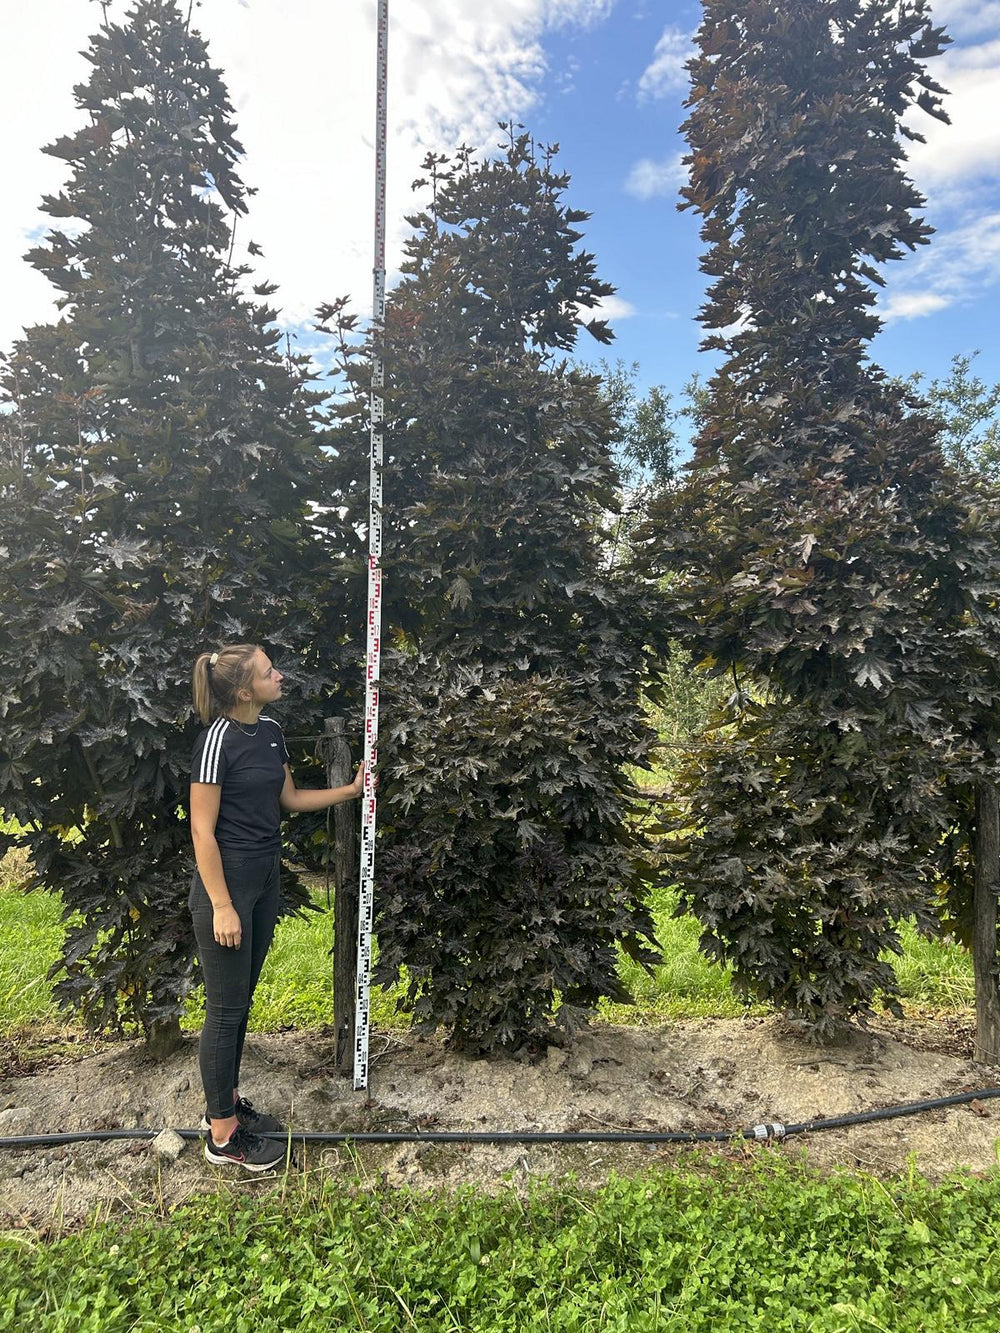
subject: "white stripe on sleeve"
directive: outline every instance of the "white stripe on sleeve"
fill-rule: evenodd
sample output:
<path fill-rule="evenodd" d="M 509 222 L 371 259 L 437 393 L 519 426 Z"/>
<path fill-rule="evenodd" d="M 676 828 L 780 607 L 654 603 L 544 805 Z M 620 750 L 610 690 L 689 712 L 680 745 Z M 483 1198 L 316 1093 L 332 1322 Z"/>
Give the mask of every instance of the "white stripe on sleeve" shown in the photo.
<path fill-rule="evenodd" d="M 203 752 L 199 780 L 204 783 L 217 783 L 219 763 L 224 735 L 229 725 L 229 720 L 225 718 L 219 718 L 210 727 Z"/>

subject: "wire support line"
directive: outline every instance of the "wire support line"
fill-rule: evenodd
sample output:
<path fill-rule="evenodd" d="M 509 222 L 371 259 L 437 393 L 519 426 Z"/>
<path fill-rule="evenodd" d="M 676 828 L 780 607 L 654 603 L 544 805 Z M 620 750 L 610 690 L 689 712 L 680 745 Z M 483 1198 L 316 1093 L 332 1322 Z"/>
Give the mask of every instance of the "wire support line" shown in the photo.
<path fill-rule="evenodd" d="M 683 1144 L 778 1140 L 795 1135 L 838 1129 L 914 1115 L 1000 1097 L 1000 1085 L 948 1096 L 827 1118 L 819 1117 L 798 1123 L 766 1122 L 745 1128 L 704 1131 L 555 1131 L 533 1130 L 438 1131 L 418 1130 L 386 1131 L 298 1131 L 258 1136 L 303 1145 L 315 1143 L 337 1144 L 448 1143 L 473 1144 L 552 1144 L 556 1143 Z M 120 1130 L 79 1131 L 0 1137 L 0 1150 L 58 1146 L 75 1143 L 155 1139 L 162 1129 L 140 1128 Z M 185 1140 L 203 1139 L 205 1130 L 176 1129 L 172 1131 Z"/>
<path fill-rule="evenodd" d="M 296 743 L 315 743 L 332 740 L 355 739 L 363 736 L 363 728 L 359 727 L 351 731 L 332 733 L 327 732 L 307 735 L 284 735 L 285 744 Z"/>

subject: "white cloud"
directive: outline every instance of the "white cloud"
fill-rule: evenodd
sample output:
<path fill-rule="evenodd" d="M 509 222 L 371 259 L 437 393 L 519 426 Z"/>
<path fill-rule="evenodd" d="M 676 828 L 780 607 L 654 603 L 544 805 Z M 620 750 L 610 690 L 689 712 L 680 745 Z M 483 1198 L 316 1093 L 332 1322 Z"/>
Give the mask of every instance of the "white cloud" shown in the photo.
<path fill-rule="evenodd" d="M 668 24 L 654 49 L 653 59 L 640 77 L 638 88 L 640 101 L 661 98 L 674 91 L 687 89 L 689 80 L 684 65 L 694 51 L 692 35 Z"/>
<path fill-rule="evenodd" d="M 997 210 L 996 184 L 1000 181 L 1000 117 L 996 116 L 997 88 L 1000 81 L 1000 0 L 936 0 L 933 18 L 944 23 L 958 40 L 943 56 L 929 63 L 929 73 L 950 92 L 943 102 L 952 124 L 943 124 L 918 110 L 908 113 L 907 124 L 925 136 L 926 144 L 907 144 L 908 171 L 927 200 L 926 217 L 937 230 L 930 243 L 900 265 L 890 265 L 886 271 L 888 286 L 879 299 L 879 311 L 887 321 L 916 319 L 955 305 L 971 304 L 1000 282 L 1000 214 Z"/>
<path fill-rule="evenodd" d="M 591 27 L 605 20 L 611 13 L 618 0 L 548 0 L 548 18 L 552 24 L 566 24 L 585 27 Z"/>
<path fill-rule="evenodd" d="M 888 285 L 879 301 L 879 313 L 888 320 L 916 318 L 954 305 L 981 298 L 984 291 L 1000 282 L 1000 211 L 985 212 L 935 236 L 929 247 L 924 247 L 906 263 L 899 275 L 892 269 L 887 273 Z"/>
<path fill-rule="evenodd" d="M 4 137 L 4 187 L 0 194 L 0 288 L 4 292 L 0 312 L 0 346 L 7 346 L 23 325 L 52 318 L 52 289 L 48 281 L 22 261 L 21 255 L 43 235 L 49 224 L 36 210 L 42 194 L 58 191 L 65 178 L 65 165 L 38 150 L 81 123 L 72 98 L 72 85 L 84 76 L 86 66 L 78 53 L 96 24 L 97 12 L 93 6 L 74 4 L 66 0 L 61 4 L 26 9 L 16 22 L 7 23 L 0 59 L 4 63 L 0 80 L 0 116 L 4 124 L 18 129 Z"/>
<path fill-rule="evenodd" d="M 997 114 L 997 90 L 1000 83 L 1000 38 L 979 45 L 949 49 L 945 55 L 930 65 L 930 72 L 937 81 L 950 91 L 943 104 L 952 122 L 946 125 L 918 110 L 909 112 L 906 124 L 924 135 L 926 144 L 909 143 L 907 151 L 910 168 L 918 187 L 932 199 L 937 190 L 967 179 L 987 177 L 1000 178 L 1000 118 Z"/>
<path fill-rule="evenodd" d="M 611 295 L 601 299 L 593 306 L 578 306 L 572 307 L 572 312 L 579 324 L 585 325 L 595 320 L 600 320 L 613 322 L 627 319 L 637 313 L 635 308 L 631 303 L 616 295 Z"/>
<path fill-rule="evenodd" d="M 962 38 L 996 30 L 1000 25 L 1000 0 L 933 0 L 932 17 L 935 24 L 944 25 L 952 38 Z"/>
<path fill-rule="evenodd" d="M 306 321 L 317 303 L 348 292 L 360 311 L 370 307 L 373 220 L 375 5 L 336 0 L 241 4 L 236 0 L 201 0 L 193 19 L 208 41 L 212 63 L 223 68 L 236 113 L 238 135 L 247 152 L 244 179 L 259 190 L 239 230 L 238 243 L 254 239 L 265 252 L 255 263 L 258 279 L 274 280 L 285 323 Z M 615 0 L 504 0 L 456 5 L 454 0 L 409 0 L 391 7 L 389 47 L 388 268 L 398 267 L 406 228 L 402 218 L 417 205 L 409 187 L 425 154 L 465 143 L 487 151 L 498 142 L 497 121 L 527 117 L 546 67 L 542 39 L 548 26 L 575 24 L 592 26 L 608 16 Z M 70 90 L 90 69 L 80 53 L 100 23 L 100 8 L 77 0 L 49 0 L 22 8 L 0 51 L 0 113 L 5 124 L 19 127 L 6 144 L 5 188 L 0 199 L 0 346 L 7 346 L 25 324 L 53 318 L 52 288 L 20 259 L 32 230 L 48 221 L 36 211 L 41 194 L 58 190 L 66 176 L 65 164 L 41 154 L 38 148 L 79 124 Z M 111 16 L 120 22 L 127 0 L 111 0 Z"/>
<path fill-rule="evenodd" d="M 576 76 L 580 73 L 581 63 L 579 59 L 571 56 L 567 59 L 564 67 L 554 72 L 553 85 L 556 92 L 563 96 L 568 95 L 576 91 Z"/>
<path fill-rule="evenodd" d="M 636 314 L 636 309 L 631 303 L 616 295 L 612 295 L 604 298 L 588 311 L 581 312 L 584 318 L 594 318 L 608 320 L 624 320 Z"/>
<path fill-rule="evenodd" d="M 646 157 L 633 164 L 625 183 L 626 192 L 641 200 L 647 200 L 657 196 L 669 196 L 675 194 L 680 186 L 687 181 L 687 170 L 683 163 L 683 155 L 679 152 L 672 157 L 658 161 Z"/>
<path fill-rule="evenodd" d="M 886 322 L 898 319 L 907 320 L 924 316 L 945 308 L 950 304 L 948 298 L 933 292 L 899 293 L 890 297 L 885 307 L 881 312 Z"/>

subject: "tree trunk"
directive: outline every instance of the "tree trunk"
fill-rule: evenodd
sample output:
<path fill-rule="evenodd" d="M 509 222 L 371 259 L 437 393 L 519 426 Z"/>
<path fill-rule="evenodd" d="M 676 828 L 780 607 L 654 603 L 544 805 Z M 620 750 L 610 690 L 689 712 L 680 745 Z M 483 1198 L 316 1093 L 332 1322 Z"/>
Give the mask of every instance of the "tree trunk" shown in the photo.
<path fill-rule="evenodd" d="M 975 980 L 977 1025 L 974 1058 L 985 1063 L 1000 1066 L 1000 983 L 997 954 L 998 892 L 1000 888 L 1000 795 L 993 783 L 979 782 L 976 787 L 975 877 L 973 908 L 973 953 Z"/>
<path fill-rule="evenodd" d="M 358 910 L 358 846 L 355 802 L 345 802 L 333 807 L 335 839 L 334 862 L 335 900 L 334 935 L 334 1021 L 336 1036 L 336 1067 L 344 1076 L 353 1074 Z M 352 761 L 344 717 L 326 719 L 327 782 L 331 786 L 348 785 L 353 779 Z"/>
<path fill-rule="evenodd" d="M 165 1060 L 182 1046 L 183 1040 L 179 1017 L 153 1022 L 146 1031 L 145 1055 L 154 1060 Z"/>

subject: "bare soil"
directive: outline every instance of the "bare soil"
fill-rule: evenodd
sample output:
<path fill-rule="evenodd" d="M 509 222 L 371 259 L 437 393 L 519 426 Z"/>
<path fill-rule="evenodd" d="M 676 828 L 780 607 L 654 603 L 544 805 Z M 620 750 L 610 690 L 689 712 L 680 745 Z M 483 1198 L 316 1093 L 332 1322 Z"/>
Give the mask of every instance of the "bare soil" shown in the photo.
<path fill-rule="evenodd" d="M 423 1129 L 734 1131 L 763 1122 L 797 1123 L 997 1086 L 998 1072 L 971 1060 L 971 1031 L 962 1020 L 893 1022 L 831 1048 L 816 1049 L 774 1017 L 674 1022 L 644 1029 L 596 1025 L 565 1049 L 551 1048 L 539 1061 L 472 1057 L 449 1050 L 442 1040 L 401 1032 L 373 1034 L 369 1099 L 334 1070 L 334 1035 L 325 1030 L 251 1036 L 246 1045 L 243 1092 L 299 1130 Z M 0 1052 L 0 1137 L 85 1129 L 197 1127 L 203 1111 L 194 1037 L 166 1063 L 145 1062 L 140 1044 L 129 1043 L 65 1052 L 40 1069 L 27 1072 L 14 1047 Z M 197 1142 L 188 1141 L 175 1159 L 148 1140 L 0 1150 L 0 1218 L 7 1225 L 71 1224 L 102 1207 L 137 1212 L 163 1210 L 201 1191 L 281 1188 L 280 1178 L 231 1181 L 232 1170 L 206 1165 Z M 299 1170 L 324 1174 L 361 1172 L 371 1181 L 425 1188 L 473 1182 L 488 1189 L 523 1185 L 529 1175 L 574 1176 L 586 1185 L 671 1161 L 691 1150 L 639 1145 L 435 1145 L 413 1143 L 356 1147 L 314 1145 L 298 1151 Z M 766 1145 L 733 1142 L 705 1154 L 772 1152 L 806 1158 L 820 1171 L 840 1166 L 884 1176 L 907 1170 L 911 1162 L 934 1181 L 960 1167 L 981 1173 L 996 1164 L 1000 1125 L 1000 1099 L 847 1128 L 811 1132 Z"/>

